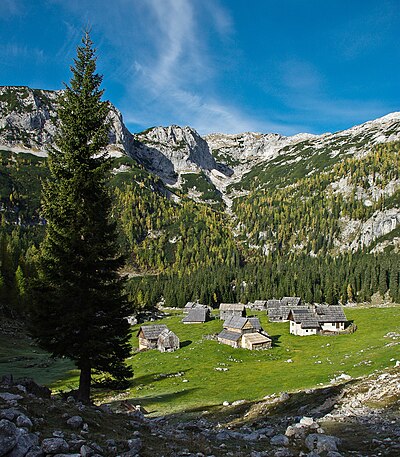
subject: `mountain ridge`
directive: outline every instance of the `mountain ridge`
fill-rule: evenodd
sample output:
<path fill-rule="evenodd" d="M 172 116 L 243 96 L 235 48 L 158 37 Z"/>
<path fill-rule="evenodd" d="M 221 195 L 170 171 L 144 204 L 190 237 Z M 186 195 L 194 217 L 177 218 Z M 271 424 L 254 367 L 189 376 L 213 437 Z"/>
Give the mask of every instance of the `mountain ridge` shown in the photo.
<path fill-rule="evenodd" d="M 395 112 L 339 132 L 318 135 L 302 133 L 291 136 L 285 136 L 274 133 L 261 133 L 249 132 L 234 134 L 223 134 L 217 133 L 201 136 L 190 126 L 153 127 L 133 135 L 124 124 L 122 114 L 110 103 L 109 154 L 117 157 L 126 155 L 132 158 L 146 170 L 160 178 L 172 194 L 185 195 L 195 201 L 205 203 L 216 208 L 222 205 L 226 213 L 234 220 L 241 221 L 240 202 L 243 198 L 254 199 L 258 192 L 274 192 L 318 175 L 322 176 L 349 158 L 358 159 L 357 168 L 375 145 L 400 140 L 400 112 Z M 57 130 L 56 99 L 58 92 L 22 87 L 0 86 L 0 143 L 3 149 L 26 152 L 44 156 L 46 147 L 52 144 Z M 400 185 L 399 180 L 394 178 L 385 183 L 384 188 L 368 174 L 362 186 L 341 172 L 339 168 L 334 174 L 328 173 L 331 184 L 321 191 L 342 199 L 344 204 L 356 193 L 354 201 L 360 200 L 364 206 L 373 206 L 376 210 L 363 219 L 352 219 L 342 214 L 336 221 L 342 229 L 334 240 L 339 250 L 355 250 L 373 244 L 376 239 L 393 231 L 400 225 L 400 211 L 395 199 L 392 206 L 378 208 L 376 202 L 389 198 L 396 194 Z M 248 246 L 258 246 L 264 253 L 270 253 L 275 241 L 262 243 L 264 229 L 260 229 L 256 239 Z M 243 220 L 240 225 L 242 233 L 249 221 Z M 258 228 L 248 228 L 249 234 Z M 295 200 L 292 205 L 299 206 Z"/>

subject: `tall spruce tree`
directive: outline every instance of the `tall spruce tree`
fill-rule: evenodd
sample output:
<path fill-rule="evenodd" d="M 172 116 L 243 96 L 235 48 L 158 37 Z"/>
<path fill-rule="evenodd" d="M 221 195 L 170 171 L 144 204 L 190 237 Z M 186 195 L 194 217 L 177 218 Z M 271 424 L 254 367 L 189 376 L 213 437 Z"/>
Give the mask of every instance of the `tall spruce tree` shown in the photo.
<path fill-rule="evenodd" d="M 44 183 L 42 198 L 43 215 L 47 222 L 46 235 L 42 244 L 38 269 L 39 278 L 33 286 L 33 303 L 31 311 L 31 331 L 41 346 L 57 357 L 67 357 L 73 360 L 80 370 L 78 398 L 85 403 L 89 403 L 92 370 L 106 372 L 119 379 L 123 379 L 133 374 L 124 362 L 130 353 L 128 316 L 132 310 L 123 293 L 123 280 L 116 274 L 122 260 L 117 255 L 115 224 L 110 221 L 111 199 L 107 185 L 111 163 L 104 150 L 108 140 L 108 125 L 106 121 L 110 104 L 100 100 L 104 91 L 99 88 L 103 77 L 96 73 L 95 49 L 88 33 L 85 33 L 72 68 L 73 77 L 60 96 L 58 113 L 61 124 L 60 132 L 56 140 L 56 147 L 49 152 L 50 179 Z"/>

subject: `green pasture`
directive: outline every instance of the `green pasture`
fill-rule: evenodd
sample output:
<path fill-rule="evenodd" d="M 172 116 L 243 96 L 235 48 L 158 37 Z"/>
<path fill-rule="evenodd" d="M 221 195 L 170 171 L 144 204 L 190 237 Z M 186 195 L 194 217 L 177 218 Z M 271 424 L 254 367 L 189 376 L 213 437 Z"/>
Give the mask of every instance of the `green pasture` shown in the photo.
<path fill-rule="evenodd" d="M 130 387 L 124 391 L 94 390 L 98 401 L 110 401 L 129 398 L 134 404 L 141 404 L 149 412 L 156 415 L 198 409 L 206 409 L 214 405 L 220 405 L 223 401 L 248 400 L 258 400 L 269 394 L 285 391 L 293 391 L 329 383 L 331 379 L 343 373 L 356 377 L 394 365 L 399 358 L 400 337 L 386 335 L 391 332 L 400 334 L 400 307 L 386 308 L 358 308 L 346 309 L 347 318 L 357 323 L 358 329 L 354 334 L 335 336 L 320 336 L 298 337 L 289 334 L 289 323 L 269 323 L 265 313 L 257 313 L 265 330 L 273 337 L 274 345 L 271 350 L 253 351 L 232 348 L 209 338 L 222 330 L 222 322 L 216 319 L 204 324 L 185 325 L 181 323 L 182 314 L 174 314 L 156 323 L 165 323 L 181 339 L 181 349 L 173 353 L 161 353 L 155 350 L 133 354 L 128 361 L 134 369 L 134 377 Z M 0 372 L 12 372 L 20 376 L 30 376 L 59 390 L 66 390 L 76 386 L 77 374 L 67 360 L 54 362 L 36 348 L 11 341 L 4 347 L 0 339 Z M 131 345 L 136 349 L 138 343 L 136 335 L 139 326 L 134 326 Z M 43 358 L 49 364 L 45 367 L 38 366 Z M 19 356 L 34 360 L 15 360 Z"/>
<path fill-rule="evenodd" d="M 265 313 L 257 313 L 265 330 L 273 337 L 274 345 L 271 350 L 253 351 L 232 348 L 207 339 L 207 335 L 217 334 L 222 328 L 222 321 L 214 320 L 204 324 L 183 325 L 180 316 L 171 316 L 161 321 L 179 336 L 182 348 L 174 353 L 161 353 L 155 350 L 135 354 L 130 360 L 135 373 L 132 387 L 126 393 L 127 397 L 142 405 L 150 412 L 160 414 L 207 407 L 227 401 L 243 400 L 257 400 L 275 392 L 292 391 L 329 383 L 332 378 L 343 373 L 356 377 L 367 374 L 394 364 L 393 359 L 399 358 L 400 337 L 397 341 L 385 336 L 389 332 L 400 332 L 400 307 L 380 308 L 346 309 L 347 318 L 356 322 L 358 329 L 354 334 L 335 336 L 320 336 L 298 337 L 289 334 L 289 323 L 269 323 Z M 136 325 L 132 342 L 133 346 L 137 346 Z M 228 368 L 226 372 L 215 368 Z"/>

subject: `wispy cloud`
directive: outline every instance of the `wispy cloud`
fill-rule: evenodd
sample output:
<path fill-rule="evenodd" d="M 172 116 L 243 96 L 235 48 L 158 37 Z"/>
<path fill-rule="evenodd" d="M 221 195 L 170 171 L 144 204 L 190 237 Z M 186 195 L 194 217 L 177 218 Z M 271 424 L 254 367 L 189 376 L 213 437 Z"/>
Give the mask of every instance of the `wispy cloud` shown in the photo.
<path fill-rule="evenodd" d="M 119 0 L 119 8 L 112 7 L 107 0 L 98 0 L 98 7 L 90 15 L 94 32 L 102 35 L 101 52 L 108 49 L 107 66 L 113 68 L 104 80 L 113 79 L 125 90 L 118 105 L 131 128 L 137 130 L 149 125 L 174 123 L 194 126 L 201 134 L 213 131 L 234 132 L 249 130 L 264 130 L 275 127 L 275 124 L 263 122 L 255 115 L 245 111 L 231 100 L 226 100 L 219 95 L 216 81 L 223 69 L 213 56 L 213 44 L 211 39 L 228 40 L 235 33 L 234 22 L 229 12 L 216 0 L 203 0 L 199 2 L 192 0 L 143 0 L 139 2 Z M 59 0 L 52 0 L 85 20 L 89 5 L 88 0 L 72 0 L 66 3 Z"/>
<path fill-rule="evenodd" d="M 125 106 L 123 111 L 126 115 L 128 122 L 137 123 L 138 118 L 153 125 L 155 119 L 162 123 L 174 122 L 178 124 L 189 124 L 201 133 L 216 132 L 235 132 L 251 130 L 282 130 L 283 125 L 265 122 L 232 103 L 222 99 L 216 93 L 214 78 L 220 70 L 217 63 L 213 61 L 207 42 L 205 30 L 209 27 L 215 27 L 216 32 L 223 37 L 230 36 L 234 31 L 233 22 L 228 12 L 215 2 L 204 1 L 200 10 L 197 3 L 185 0 L 148 0 L 146 3 L 150 30 L 147 37 L 150 41 L 147 48 L 153 51 L 149 54 L 136 56 L 132 69 L 131 80 L 131 91 L 135 94 L 140 93 L 139 102 L 135 103 L 133 110 Z M 204 24 L 204 16 L 209 20 Z"/>
<path fill-rule="evenodd" d="M 9 43 L 5 44 L 0 44 L 0 55 L 3 61 L 3 64 L 7 64 L 8 60 L 32 58 L 38 63 L 43 63 L 46 59 L 44 51 L 41 49 L 35 48 L 31 48 L 26 45 L 22 45 L 15 43 Z"/>

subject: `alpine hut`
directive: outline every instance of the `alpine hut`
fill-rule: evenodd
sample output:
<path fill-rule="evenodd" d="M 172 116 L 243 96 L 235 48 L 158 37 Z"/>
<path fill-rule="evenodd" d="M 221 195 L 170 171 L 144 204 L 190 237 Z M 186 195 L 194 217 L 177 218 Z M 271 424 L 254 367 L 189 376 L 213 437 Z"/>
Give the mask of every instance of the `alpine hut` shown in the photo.
<path fill-rule="evenodd" d="M 157 348 L 157 341 L 159 336 L 163 331 L 167 329 L 167 326 L 163 324 L 157 325 L 147 325 L 141 326 L 139 330 L 137 335 L 139 340 L 139 350 L 153 349 Z"/>
<path fill-rule="evenodd" d="M 225 321 L 226 320 L 233 316 L 238 317 L 244 317 L 246 314 L 246 310 L 244 305 L 236 303 L 234 304 L 225 303 L 221 303 L 219 308 L 220 314 L 220 319 Z"/>
<path fill-rule="evenodd" d="M 190 309 L 188 313 L 181 321 L 185 324 L 197 324 L 206 322 L 210 317 L 210 312 L 208 308 L 209 307 L 195 307 L 191 309 Z"/>
<path fill-rule="evenodd" d="M 174 333 L 170 330 L 166 328 L 159 335 L 157 341 L 157 349 L 161 352 L 172 352 L 180 348 L 180 343 L 179 339 L 175 333 Z"/>

